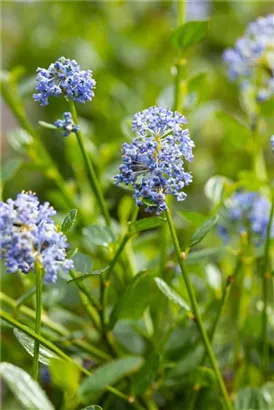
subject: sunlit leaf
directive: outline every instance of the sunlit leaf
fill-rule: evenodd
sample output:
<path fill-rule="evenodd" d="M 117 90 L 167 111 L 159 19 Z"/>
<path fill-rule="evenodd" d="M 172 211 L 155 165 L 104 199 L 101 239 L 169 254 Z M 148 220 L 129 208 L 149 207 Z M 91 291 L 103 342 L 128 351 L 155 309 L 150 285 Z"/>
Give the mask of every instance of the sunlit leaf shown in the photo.
<path fill-rule="evenodd" d="M 50 361 L 49 368 L 51 377 L 54 384 L 59 387 L 64 391 L 71 392 L 75 392 L 78 387 L 80 380 L 80 373 L 79 369 L 75 363 L 62 360 L 58 359 L 58 360 L 54 359 Z"/>
<path fill-rule="evenodd" d="M 2 362 L 0 365 L 0 375 L 8 385 L 10 389 L 16 398 L 20 403 L 22 407 L 28 410 L 32 409 L 39 410 L 54 410 L 53 406 L 47 397 L 45 393 L 40 387 L 37 382 L 32 379 L 25 371 L 17 367 L 10 363 Z"/>
<path fill-rule="evenodd" d="M 78 211 L 76 210 L 78 209 L 71 209 L 68 214 L 65 218 L 62 224 L 61 229 L 64 234 L 67 234 L 73 227 L 76 221 Z"/>
<path fill-rule="evenodd" d="M 86 402 L 86 401 L 96 399 L 97 396 L 102 393 L 107 386 L 115 383 L 127 375 L 136 372 L 141 366 L 144 360 L 140 357 L 129 356 L 124 358 L 115 360 L 101 366 L 94 371 L 93 374 L 84 379 L 80 386 L 79 391 L 78 391 L 81 399 Z"/>

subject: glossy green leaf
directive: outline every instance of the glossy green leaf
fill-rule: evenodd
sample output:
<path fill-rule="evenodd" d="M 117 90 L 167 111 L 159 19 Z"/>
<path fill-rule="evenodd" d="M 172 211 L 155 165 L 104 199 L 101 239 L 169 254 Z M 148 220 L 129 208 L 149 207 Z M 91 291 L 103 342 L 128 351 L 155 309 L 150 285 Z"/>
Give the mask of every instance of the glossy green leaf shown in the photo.
<path fill-rule="evenodd" d="M 171 39 L 172 43 L 178 47 L 183 51 L 191 47 L 200 43 L 206 36 L 208 28 L 208 21 L 190 21 L 179 27 L 175 30 L 173 34 Z"/>
<path fill-rule="evenodd" d="M 124 358 L 115 360 L 101 366 L 94 371 L 93 374 L 84 379 L 84 381 L 82 382 L 78 391 L 80 397 L 84 402 L 95 399 L 100 394 L 101 394 L 108 385 L 112 385 L 126 376 L 137 371 L 141 366 L 144 360 L 140 357 L 129 356 Z"/>
<path fill-rule="evenodd" d="M 140 272 L 133 278 L 131 283 L 127 287 L 124 292 L 122 297 L 118 301 L 113 310 L 111 314 L 109 324 L 109 328 L 112 329 L 119 318 L 120 319 L 133 319 L 135 320 L 140 319 L 144 311 L 148 305 L 151 299 L 151 288 L 152 276 L 147 272 Z"/>
<path fill-rule="evenodd" d="M 33 338 L 30 337 L 26 334 L 15 328 L 14 329 L 14 333 L 16 337 L 19 342 L 28 353 L 33 357 L 34 355 L 34 346 L 35 342 Z M 58 356 L 52 352 L 52 351 L 41 345 L 39 347 L 39 362 L 40 362 L 46 365 L 49 365 L 51 359 L 56 358 L 54 359 L 58 359 Z"/>
<path fill-rule="evenodd" d="M 8 385 L 10 389 L 23 408 L 28 410 L 32 409 L 39 410 L 54 410 L 53 406 L 47 397 L 45 393 L 40 387 L 37 382 L 32 379 L 25 371 L 17 367 L 10 363 L 2 362 L 0 365 L 0 375 Z"/>
<path fill-rule="evenodd" d="M 73 257 L 74 266 L 74 270 L 81 273 L 86 274 L 91 272 L 93 263 L 90 257 L 87 255 L 80 252 L 77 252 Z"/>
<path fill-rule="evenodd" d="M 91 277 L 92 277 L 96 275 L 101 275 L 103 272 L 107 270 L 109 266 L 106 267 L 98 270 L 93 271 L 90 273 L 79 276 L 68 281 L 66 282 L 68 283 L 75 282 L 79 282 Z"/>
<path fill-rule="evenodd" d="M 78 213 L 77 209 L 71 209 L 68 214 L 65 218 L 62 224 L 61 229 L 64 234 L 67 234 L 73 227 L 76 221 L 77 217 L 77 213 Z"/>
<path fill-rule="evenodd" d="M 196 230 L 193 235 L 190 242 L 190 247 L 192 247 L 200 243 L 205 237 L 213 228 L 216 224 L 218 220 L 218 215 L 217 215 L 210 218 L 203 223 L 203 225 Z"/>
<path fill-rule="evenodd" d="M 5 183 L 15 177 L 17 173 L 21 167 L 23 163 L 23 160 L 16 158 L 12 159 L 11 159 L 4 164 L 3 164 L 1 177 L 2 181 L 2 183 Z"/>
<path fill-rule="evenodd" d="M 129 233 L 132 234 L 142 231 L 154 228 L 159 226 L 163 224 L 166 220 L 165 218 L 154 216 L 156 217 L 145 218 L 132 223 L 129 223 Z"/>
<path fill-rule="evenodd" d="M 157 286 L 162 293 L 170 300 L 179 306 L 188 311 L 192 310 L 190 308 L 190 307 L 186 301 L 176 292 L 168 285 L 165 281 L 158 277 L 154 278 L 155 281 Z"/>
<path fill-rule="evenodd" d="M 138 373 L 134 376 L 133 381 L 133 392 L 135 396 L 143 395 L 146 391 L 150 387 L 154 380 L 158 371 L 160 363 L 160 355 L 155 351 L 150 354 L 150 355 L 146 360 L 144 364 Z"/>
<path fill-rule="evenodd" d="M 52 129 L 54 130 L 58 128 L 53 124 L 43 121 L 39 121 L 39 124 L 43 127 L 48 129 Z"/>
<path fill-rule="evenodd" d="M 113 234 L 110 228 L 97 225 L 89 225 L 83 229 L 83 233 L 86 245 L 91 245 L 89 244 L 100 246 L 107 247 L 112 243 L 115 241 L 114 235 Z"/>
<path fill-rule="evenodd" d="M 53 383 L 57 386 L 62 390 L 66 392 L 75 392 L 79 386 L 80 378 L 80 373 L 79 369 L 75 363 L 62 360 L 58 359 L 54 359 L 50 361 L 49 367 L 50 373 Z"/>

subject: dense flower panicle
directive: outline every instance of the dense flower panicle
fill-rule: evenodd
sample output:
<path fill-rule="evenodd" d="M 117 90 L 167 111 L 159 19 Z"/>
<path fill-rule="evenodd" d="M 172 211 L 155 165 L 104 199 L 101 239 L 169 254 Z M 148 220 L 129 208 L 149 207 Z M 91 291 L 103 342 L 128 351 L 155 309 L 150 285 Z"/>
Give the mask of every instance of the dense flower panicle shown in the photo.
<path fill-rule="evenodd" d="M 229 240 L 229 230 L 233 223 L 233 228 L 236 228 L 237 232 L 249 232 L 252 234 L 255 244 L 261 243 L 266 237 L 270 214 L 270 203 L 267 198 L 254 192 L 236 192 L 233 196 L 226 201 L 226 223 L 219 225 L 219 233 L 225 240 Z M 274 237 L 274 222 L 273 220 L 271 230 L 271 237 Z"/>
<path fill-rule="evenodd" d="M 78 132 L 80 128 L 79 125 L 74 124 L 72 117 L 72 114 L 69 112 L 64 112 L 63 116 L 63 120 L 59 119 L 54 123 L 55 126 L 63 131 L 63 133 L 64 137 L 65 137 L 69 136 L 72 132 L 76 133 Z"/>
<path fill-rule="evenodd" d="M 256 92 L 258 101 L 263 101 L 274 95 L 274 13 L 265 17 L 258 18 L 256 21 L 249 24 L 244 36 L 237 41 L 234 49 L 227 49 L 224 54 L 224 59 L 228 66 L 229 76 L 232 80 L 239 80 L 242 86 L 249 85 L 256 87 Z"/>
<path fill-rule="evenodd" d="M 137 135 L 130 144 L 125 142 L 122 148 L 122 158 L 123 162 L 119 169 L 120 173 L 115 178 L 117 184 L 123 183 L 133 187 L 135 201 L 138 206 L 146 205 L 146 211 L 151 212 L 155 211 L 159 215 L 167 209 L 166 200 L 166 195 L 170 194 L 175 196 L 178 201 L 183 201 L 187 195 L 183 192 L 183 188 L 192 182 L 192 175 L 184 170 L 183 156 L 188 161 L 192 161 L 193 157 L 192 150 L 195 144 L 190 138 L 188 129 L 181 129 L 187 122 L 186 118 L 177 112 L 174 113 L 166 108 L 158 107 L 151 107 L 134 115 L 132 123 L 132 129 Z"/>
<path fill-rule="evenodd" d="M 6 268 L 9 273 L 13 273 L 19 270 L 25 274 L 34 269 L 34 264 L 36 260 L 42 265 L 45 271 L 45 282 L 55 282 L 57 278 L 57 274 L 60 269 L 66 272 L 73 268 L 73 261 L 66 258 L 67 239 L 63 233 L 57 231 L 56 226 L 52 218 L 57 213 L 48 203 L 40 204 L 36 195 L 30 192 L 23 192 L 19 194 L 15 200 L 9 199 L 5 202 L 0 202 L 0 227 L 1 231 L 0 246 L 0 256 L 5 262 Z"/>
<path fill-rule="evenodd" d="M 62 94 L 68 99 L 70 99 L 76 102 L 84 103 L 88 101 L 91 101 L 94 96 L 94 89 L 96 82 L 92 76 L 92 71 L 88 70 L 81 70 L 79 64 L 74 60 L 67 59 L 64 57 L 60 57 L 56 62 L 51 64 L 48 69 L 38 68 L 37 70 L 36 87 L 37 93 L 33 94 L 34 100 L 40 103 L 41 107 L 48 104 L 48 96 L 58 97 Z"/>

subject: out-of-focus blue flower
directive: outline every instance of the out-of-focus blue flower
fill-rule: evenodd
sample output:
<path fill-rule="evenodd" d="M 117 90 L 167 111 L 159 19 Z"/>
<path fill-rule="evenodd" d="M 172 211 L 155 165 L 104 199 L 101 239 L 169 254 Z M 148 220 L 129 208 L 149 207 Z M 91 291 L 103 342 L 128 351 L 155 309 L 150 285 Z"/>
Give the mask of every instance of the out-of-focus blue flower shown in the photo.
<path fill-rule="evenodd" d="M 74 124 L 72 117 L 72 114 L 69 112 L 64 112 L 63 116 L 63 120 L 59 119 L 54 123 L 55 126 L 63 131 L 63 133 L 64 137 L 65 137 L 69 136 L 72 132 L 76 133 L 78 132 L 80 128 L 79 125 Z"/>
<path fill-rule="evenodd" d="M 250 84 L 256 88 L 256 93 L 258 101 L 263 101 L 274 95 L 274 15 L 272 14 L 265 17 L 259 17 L 256 21 L 249 24 L 244 36 L 236 41 L 235 49 L 227 49 L 224 54 L 224 59 L 228 67 L 229 77 L 233 80 L 238 80 L 243 87 Z"/>
<path fill-rule="evenodd" d="M 274 135 L 272 135 L 270 139 L 270 141 L 273 154 L 274 152 Z"/>
<path fill-rule="evenodd" d="M 204 20 L 208 18 L 210 14 L 212 3 L 211 5 L 211 0 L 192 0 L 186 2 L 186 17 L 187 21 L 196 20 Z"/>
<path fill-rule="evenodd" d="M 244 232 L 248 232 L 252 235 L 255 244 L 260 244 L 266 237 L 270 214 L 271 205 L 267 198 L 254 192 L 237 192 L 225 202 L 225 222 L 220 224 L 218 230 L 221 237 L 227 242 L 229 237 L 229 232 L 236 228 L 237 233 Z M 273 221 L 271 231 L 271 237 L 274 237 L 274 223 Z"/>
<path fill-rule="evenodd" d="M 57 278 L 57 274 L 60 269 L 66 272 L 73 268 L 73 264 L 72 260 L 66 259 L 66 249 L 68 245 L 66 237 L 63 233 L 57 232 L 56 225 L 51 217 L 57 213 L 48 203 L 40 204 L 36 195 L 30 192 L 26 192 L 22 191 L 15 200 L 9 199 L 5 202 L 0 202 L 0 227 L 1 231 L 0 246 L 0 256 L 5 262 L 6 268 L 9 273 L 13 273 L 19 270 L 25 274 L 34 269 L 35 260 L 43 266 L 45 273 L 45 282 L 55 282 Z"/>
<path fill-rule="evenodd" d="M 188 161 L 193 161 L 193 156 L 192 151 L 194 144 L 189 135 L 189 131 L 182 128 L 187 122 L 186 118 L 177 112 L 174 113 L 166 108 L 158 107 L 151 107 L 134 115 L 132 123 L 132 129 L 137 135 L 130 144 L 124 143 L 122 149 L 122 158 L 123 162 L 119 169 L 120 173 L 115 178 L 117 184 L 122 183 L 133 187 L 135 201 L 138 206 L 146 205 L 145 211 L 150 212 L 156 211 L 159 215 L 167 209 L 166 200 L 166 195 L 170 194 L 176 197 L 177 201 L 183 201 L 187 195 L 183 191 L 184 187 L 192 182 L 192 177 L 190 173 L 185 171 L 184 166 L 183 157 Z"/>
<path fill-rule="evenodd" d="M 33 94 L 34 100 L 40 103 L 41 107 L 48 104 L 48 96 L 58 97 L 62 94 L 68 99 L 70 99 L 76 102 L 84 103 L 88 101 L 91 101 L 94 96 L 94 88 L 96 83 L 92 76 L 92 72 L 89 70 L 81 70 L 79 64 L 74 60 L 67 59 L 64 57 L 60 57 L 56 62 L 51 64 L 48 69 L 40 68 L 37 69 L 36 87 L 37 93 Z"/>

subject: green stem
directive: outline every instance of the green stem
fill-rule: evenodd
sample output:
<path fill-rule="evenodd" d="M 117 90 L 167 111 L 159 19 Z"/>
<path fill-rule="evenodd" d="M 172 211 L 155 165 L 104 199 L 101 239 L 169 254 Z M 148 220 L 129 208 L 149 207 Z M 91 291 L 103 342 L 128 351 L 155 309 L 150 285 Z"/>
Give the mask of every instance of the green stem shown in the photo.
<path fill-rule="evenodd" d="M 184 264 L 178 239 L 173 221 L 169 209 L 166 212 L 167 219 L 170 231 L 178 261 L 185 284 L 193 312 L 195 321 L 200 332 L 201 336 L 203 342 L 208 356 L 215 373 L 218 383 L 224 399 L 227 410 L 231 410 L 233 409 L 228 393 L 215 357 L 214 353 L 207 335 L 200 313 L 198 305 L 194 291 L 189 277 Z"/>
<path fill-rule="evenodd" d="M 50 350 L 66 361 L 74 363 L 85 375 L 90 376 L 92 373 L 82 366 L 76 361 L 75 361 L 68 356 L 52 343 L 47 340 L 40 335 L 35 332 L 31 329 L 23 325 L 12 317 L 6 312 L 1 310 L 0 313 L 0 317 L 29 336 L 36 341 L 37 341 L 42 345 Z M 131 398 L 117 389 L 111 386 L 106 386 L 106 390 L 112 393 L 121 398 L 131 404 Z M 141 409 L 137 404 L 133 403 L 136 408 Z"/>
<path fill-rule="evenodd" d="M 177 21 L 177 25 L 178 27 L 183 24 L 184 24 L 186 16 L 186 10 L 187 0 L 179 0 L 178 3 L 178 10 Z"/>
<path fill-rule="evenodd" d="M 180 111 L 182 107 L 182 96 L 181 83 L 181 79 L 183 72 L 183 67 L 186 61 L 182 60 L 181 56 L 177 56 L 176 70 L 177 70 L 175 78 L 175 86 L 174 99 L 174 103 L 173 107 L 174 111 Z M 177 19 L 177 27 L 179 27 L 185 23 L 186 14 L 186 10 L 187 0 L 178 0 Z"/>
<path fill-rule="evenodd" d="M 110 359 L 110 356 L 105 352 L 91 345 L 91 344 L 79 339 L 75 340 L 71 340 L 70 343 L 75 346 L 95 357 L 103 361 L 106 361 Z M 18 309 L 16 305 L 16 300 L 12 299 L 7 295 L 1 292 L 0 293 L 0 301 L 16 311 L 18 311 L 31 320 L 35 320 L 35 311 L 26 306 L 21 305 Z M 65 327 L 58 323 L 54 322 L 50 319 L 43 313 L 42 324 L 52 331 L 65 338 L 70 338 L 70 333 Z"/>
<path fill-rule="evenodd" d="M 102 213 L 107 225 L 110 226 L 111 224 L 111 220 L 105 200 L 102 192 L 101 187 L 92 163 L 88 154 L 85 147 L 82 132 L 79 130 L 76 134 L 77 141 L 79 146 L 85 163 L 87 174 L 90 184 Z M 74 102 L 70 99 L 69 103 L 72 116 L 73 120 L 76 124 L 79 124 L 77 113 Z"/>
<path fill-rule="evenodd" d="M 36 309 L 35 328 L 35 332 L 36 334 L 40 335 L 41 328 L 41 324 L 42 302 L 42 270 L 40 266 L 39 267 L 37 262 L 36 265 L 35 275 L 36 279 Z M 34 347 L 33 376 L 34 380 L 38 380 L 39 362 L 39 341 L 35 339 Z"/>
<path fill-rule="evenodd" d="M 264 303 L 262 317 L 262 365 L 263 373 L 267 379 L 269 364 L 269 355 L 267 331 L 267 315 L 268 293 L 268 286 L 270 275 L 268 272 L 269 252 L 270 246 L 270 242 L 272 223 L 274 211 L 274 200 L 273 198 L 267 229 L 267 233 L 266 237 L 264 255 L 261 274 L 262 276 L 263 298 Z"/>

